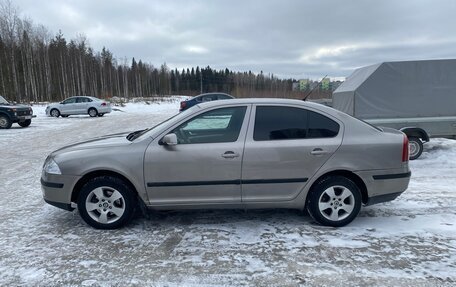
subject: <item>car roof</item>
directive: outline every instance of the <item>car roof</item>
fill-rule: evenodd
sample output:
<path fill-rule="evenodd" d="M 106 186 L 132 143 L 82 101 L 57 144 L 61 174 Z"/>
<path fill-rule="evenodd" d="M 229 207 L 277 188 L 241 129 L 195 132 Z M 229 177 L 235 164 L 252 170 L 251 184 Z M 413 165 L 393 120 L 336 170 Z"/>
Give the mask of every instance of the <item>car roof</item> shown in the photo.
<path fill-rule="evenodd" d="M 235 99 L 225 100 L 211 101 L 198 104 L 201 108 L 207 108 L 227 105 L 246 104 L 260 104 L 275 105 L 273 104 L 282 105 L 292 105 L 306 107 L 318 110 L 336 116 L 340 114 L 341 112 L 330 107 L 317 103 L 310 102 L 301 100 L 291 99 L 267 98 L 245 98 L 243 99 Z"/>
<path fill-rule="evenodd" d="M 234 97 L 226 93 L 218 92 L 209 92 L 211 93 L 206 93 L 200 94 L 194 97 L 196 98 L 204 96 L 213 95 L 223 95 L 228 96 L 232 98 L 234 98 Z"/>

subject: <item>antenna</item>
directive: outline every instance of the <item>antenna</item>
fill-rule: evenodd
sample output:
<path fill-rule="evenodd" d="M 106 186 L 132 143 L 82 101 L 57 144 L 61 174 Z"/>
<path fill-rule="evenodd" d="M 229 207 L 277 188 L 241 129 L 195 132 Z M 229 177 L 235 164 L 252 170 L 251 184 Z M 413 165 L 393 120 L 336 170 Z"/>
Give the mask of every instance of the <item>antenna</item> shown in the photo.
<path fill-rule="evenodd" d="M 321 82 L 329 75 L 325 75 L 312 90 L 308 92 L 308 94 L 304 97 L 303 101 L 306 101 L 307 99 L 316 88 L 320 86 Z"/>

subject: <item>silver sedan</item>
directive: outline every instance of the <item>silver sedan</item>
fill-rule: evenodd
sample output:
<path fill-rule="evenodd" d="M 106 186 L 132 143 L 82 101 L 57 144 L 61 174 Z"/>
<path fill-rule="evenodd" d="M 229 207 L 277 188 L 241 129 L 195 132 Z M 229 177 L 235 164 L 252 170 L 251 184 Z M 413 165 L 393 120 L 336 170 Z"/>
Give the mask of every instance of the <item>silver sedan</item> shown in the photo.
<path fill-rule="evenodd" d="M 121 227 L 131 219 L 136 209 L 179 209 L 202 208 L 280 208 L 307 209 L 316 222 L 325 225 L 338 227 L 350 223 L 357 215 L 362 205 L 369 205 L 394 199 L 407 189 L 410 178 L 408 147 L 407 137 L 398 130 L 374 127 L 343 113 L 322 105 L 294 100 L 264 99 L 239 99 L 218 101 L 199 104 L 152 128 L 125 134 L 111 135 L 62 148 L 49 155 L 43 167 L 41 181 L 44 199 L 50 204 L 68 210 L 78 209 L 81 216 L 88 224 L 96 228 L 109 229 Z"/>
<path fill-rule="evenodd" d="M 46 107 L 46 113 L 48 116 L 57 117 L 61 116 L 63 117 L 67 117 L 70 115 L 78 115 L 87 114 L 91 117 L 102 116 L 107 113 L 111 113 L 111 108 L 110 103 L 94 97 L 84 96 L 74 96 L 76 97 L 71 97 L 59 103 L 53 103 Z"/>

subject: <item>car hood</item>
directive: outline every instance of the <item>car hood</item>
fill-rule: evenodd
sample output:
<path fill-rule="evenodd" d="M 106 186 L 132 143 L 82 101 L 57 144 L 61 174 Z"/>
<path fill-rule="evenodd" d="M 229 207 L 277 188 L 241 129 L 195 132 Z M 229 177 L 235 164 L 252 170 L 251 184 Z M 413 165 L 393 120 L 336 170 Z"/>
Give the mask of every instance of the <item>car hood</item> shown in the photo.
<path fill-rule="evenodd" d="M 15 109 L 20 110 L 25 109 L 23 110 L 28 110 L 30 107 L 26 105 L 16 105 L 4 104 L 0 104 L 0 107 L 5 108 Z"/>
<path fill-rule="evenodd" d="M 120 133 L 108 135 L 96 138 L 66 146 L 57 150 L 52 153 L 54 156 L 61 153 L 72 151 L 88 149 L 102 148 L 120 146 L 125 146 L 133 143 L 125 138 L 130 132 L 123 132 L 125 133 Z"/>

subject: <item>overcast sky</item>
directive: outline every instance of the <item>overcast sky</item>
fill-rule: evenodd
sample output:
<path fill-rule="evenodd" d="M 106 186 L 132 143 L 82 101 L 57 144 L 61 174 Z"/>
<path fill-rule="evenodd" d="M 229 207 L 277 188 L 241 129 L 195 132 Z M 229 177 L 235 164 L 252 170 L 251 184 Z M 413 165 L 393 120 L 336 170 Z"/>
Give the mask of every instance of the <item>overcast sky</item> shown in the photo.
<path fill-rule="evenodd" d="M 60 29 L 67 39 L 74 38 L 79 34 L 86 35 L 92 47 L 99 51 L 104 45 L 118 58 L 139 59 L 157 66 L 165 62 L 171 69 L 196 66 L 204 67 L 208 65 L 217 69 L 228 68 L 233 70 L 272 73 L 280 77 L 305 78 L 318 79 L 327 74 L 331 77 L 346 77 L 357 67 L 387 61 L 423 59 L 456 58 L 456 1 L 383 0 L 379 1 L 312 1 L 232 0 L 180 1 L 160 0 L 79 0 L 75 1 L 55 0 L 40 1 L 32 0 L 12 0 L 20 9 L 22 15 L 31 18 L 35 23 L 45 25 L 54 34 Z"/>

